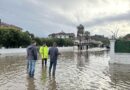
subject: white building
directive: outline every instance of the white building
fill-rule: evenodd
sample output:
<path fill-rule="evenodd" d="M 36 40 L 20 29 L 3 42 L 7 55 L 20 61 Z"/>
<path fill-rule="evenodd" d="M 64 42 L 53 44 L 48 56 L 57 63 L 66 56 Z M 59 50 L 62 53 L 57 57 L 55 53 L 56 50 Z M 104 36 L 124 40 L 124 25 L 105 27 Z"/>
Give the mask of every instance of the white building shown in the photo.
<path fill-rule="evenodd" d="M 62 31 L 63 32 L 57 33 L 53 33 L 47 36 L 50 38 L 56 38 L 69 39 L 69 38 L 72 39 L 76 36 L 75 35 L 74 33 L 66 33 Z"/>

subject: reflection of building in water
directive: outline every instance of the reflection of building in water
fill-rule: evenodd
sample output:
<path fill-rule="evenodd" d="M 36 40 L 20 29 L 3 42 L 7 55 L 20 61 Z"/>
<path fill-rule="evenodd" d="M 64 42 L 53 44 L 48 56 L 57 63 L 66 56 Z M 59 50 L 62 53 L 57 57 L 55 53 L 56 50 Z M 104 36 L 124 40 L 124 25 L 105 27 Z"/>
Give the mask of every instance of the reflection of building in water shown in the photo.
<path fill-rule="evenodd" d="M 129 73 L 130 69 L 130 65 L 126 65 L 114 64 L 109 64 L 109 66 L 110 78 L 113 83 L 112 84 L 115 88 L 117 90 L 129 90 L 130 84 L 130 71 Z"/>
<path fill-rule="evenodd" d="M 89 50 L 87 49 L 91 46 L 92 48 L 92 46 L 97 47 L 101 46 L 103 43 L 101 41 L 93 39 L 92 38 L 90 35 L 90 32 L 86 31 L 84 31 L 84 27 L 81 23 L 77 28 L 78 29 L 77 32 L 77 36 L 76 38 L 75 36 L 74 45 L 78 47 L 78 50 Z M 103 36 L 103 38 L 104 38 L 104 37 Z"/>
<path fill-rule="evenodd" d="M 84 54 L 85 58 L 85 63 L 89 63 L 89 52 L 85 52 Z"/>
<path fill-rule="evenodd" d="M 77 67 L 80 68 L 80 67 L 84 67 L 86 63 L 89 63 L 89 52 L 76 52 L 78 53 L 74 53 L 74 58 L 77 63 Z"/>
<path fill-rule="evenodd" d="M 36 90 L 35 87 L 34 79 L 32 78 L 28 78 L 27 76 L 28 87 L 27 85 L 27 90 Z"/>
<path fill-rule="evenodd" d="M 85 65 L 85 58 L 82 52 L 78 52 L 80 53 L 77 53 L 77 64 L 78 68 L 86 66 Z"/>
<path fill-rule="evenodd" d="M 75 57 L 74 57 L 77 63 L 77 66 L 78 68 L 86 66 L 84 65 L 89 62 L 89 56 L 88 52 L 77 52 L 79 53 L 75 53 Z"/>

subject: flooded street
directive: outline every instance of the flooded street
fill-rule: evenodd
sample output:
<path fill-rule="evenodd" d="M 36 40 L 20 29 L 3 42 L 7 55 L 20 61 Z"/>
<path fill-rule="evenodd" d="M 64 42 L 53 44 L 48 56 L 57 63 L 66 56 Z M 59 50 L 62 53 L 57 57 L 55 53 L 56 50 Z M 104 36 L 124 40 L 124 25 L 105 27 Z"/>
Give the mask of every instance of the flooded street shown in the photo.
<path fill-rule="evenodd" d="M 110 57 L 108 51 L 88 52 L 81 52 L 83 53 L 69 51 L 71 52 L 62 52 L 61 55 L 58 60 L 57 68 L 56 72 L 56 76 L 55 78 L 49 77 L 48 73 L 49 61 L 48 59 L 48 64 L 47 68 L 42 69 L 41 64 L 41 60 L 38 60 L 36 64 L 36 69 L 34 79 L 28 77 L 26 69 L 27 68 L 26 61 L 27 63 L 26 56 L 23 55 L 3 56 L 3 58 L 1 54 L 0 59 L 0 90 L 129 90 L 130 88 L 130 65 L 125 65 L 109 64 Z"/>

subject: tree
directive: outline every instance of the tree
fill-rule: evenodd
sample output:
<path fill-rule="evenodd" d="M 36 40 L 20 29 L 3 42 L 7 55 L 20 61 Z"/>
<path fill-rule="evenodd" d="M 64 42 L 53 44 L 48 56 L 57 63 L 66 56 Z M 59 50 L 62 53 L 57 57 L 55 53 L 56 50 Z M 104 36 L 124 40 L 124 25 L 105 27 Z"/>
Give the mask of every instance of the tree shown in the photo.
<path fill-rule="evenodd" d="M 78 29 L 77 36 L 78 37 L 82 37 L 84 33 L 84 27 L 81 23 L 77 28 Z"/>
<path fill-rule="evenodd" d="M 5 27 L 7 28 L 2 27 L 1 29 L 0 27 L 0 36 L 1 40 L 0 41 L 0 45 L 5 47 L 8 48 L 16 48 L 22 46 L 24 47 L 30 44 L 31 40 L 31 39 L 27 33 L 23 32 L 20 30 L 18 30 L 14 28 L 12 28 L 8 27 L 10 28 Z"/>
<path fill-rule="evenodd" d="M 35 37 L 34 40 L 36 41 L 37 45 L 42 45 L 43 44 L 40 38 L 39 37 Z"/>
<path fill-rule="evenodd" d="M 23 47 L 27 47 L 31 42 L 32 39 L 31 38 L 26 32 L 22 32 L 21 31 L 20 36 L 19 46 Z"/>

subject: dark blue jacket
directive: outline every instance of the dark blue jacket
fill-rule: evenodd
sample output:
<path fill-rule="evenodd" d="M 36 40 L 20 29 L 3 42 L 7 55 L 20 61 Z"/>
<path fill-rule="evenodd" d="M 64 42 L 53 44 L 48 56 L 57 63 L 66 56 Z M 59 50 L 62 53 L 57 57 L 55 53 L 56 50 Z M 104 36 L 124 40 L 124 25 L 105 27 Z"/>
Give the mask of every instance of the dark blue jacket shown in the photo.
<path fill-rule="evenodd" d="M 37 60 L 37 50 L 35 45 L 31 45 L 27 47 L 27 59 L 30 60 Z"/>
<path fill-rule="evenodd" d="M 59 54 L 58 49 L 57 47 L 52 47 L 49 49 L 50 61 L 56 61 Z"/>

